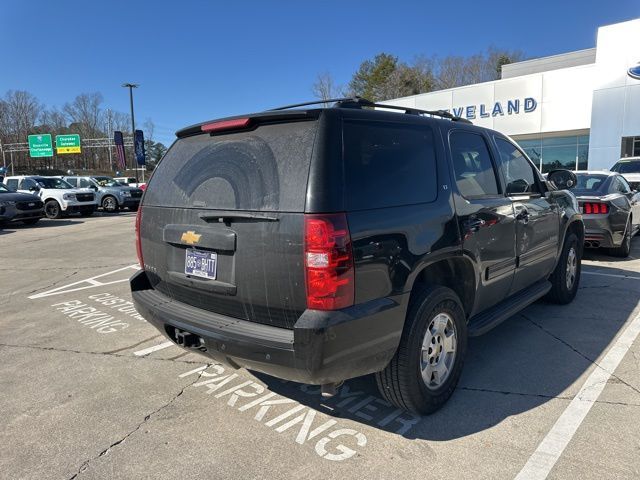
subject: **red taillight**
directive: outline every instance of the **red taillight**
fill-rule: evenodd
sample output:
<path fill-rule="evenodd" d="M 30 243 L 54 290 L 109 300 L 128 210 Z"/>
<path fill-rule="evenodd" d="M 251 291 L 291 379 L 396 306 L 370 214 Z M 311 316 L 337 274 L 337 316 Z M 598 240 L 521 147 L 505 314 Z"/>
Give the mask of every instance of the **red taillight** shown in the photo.
<path fill-rule="evenodd" d="M 344 308 L 354 304 L 354 269 L 351 240 L 345 213 L 338 214 L 305 214 L 305 242 L 304 253 L 307 299 L 307 307 L 311 309 L 324 310 L 334 310 Z"/>
<path fill-rule="evenodd" d="M 142 253 L 141 244 L 140 226 L 142 214 L 142 207 L 140 206 L 137 211 L 135 225 L 135 230 L 136 248 L 138 261 L 142 269 L 144 269 L 144 265 Z"/>
<path fill-rule="evenodd" d="M 214 132 L 237 129 L 244 129 L 249 127 L 251 122 L 251 118 L 241 118 L 232 120 L 222 121 L 206 124 L 201 126 L 201 131 L 210 133 Z"/>
<path fill-rule="evenodd" d="M 590 202 L 586 202 L 582 204 L 583 208 L 583 214 L 606 214 L 609 212 L 609 208 L 608 204 L 604 203 Z"/>

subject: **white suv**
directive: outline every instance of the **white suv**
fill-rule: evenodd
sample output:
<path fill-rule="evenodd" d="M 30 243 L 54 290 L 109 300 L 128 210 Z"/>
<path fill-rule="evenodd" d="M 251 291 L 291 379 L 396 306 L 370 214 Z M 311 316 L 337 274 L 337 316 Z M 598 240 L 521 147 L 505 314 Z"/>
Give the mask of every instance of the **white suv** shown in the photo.
<path fill-rule="evenodd" d="M 5 178 L 5 183 L 10 190 L 25 193 L 30 193 L 38 195 L 44 203 L 45 215 L 49 218 L 59 218 L 65 214 L 78 212 L 83 216 L 90 216 L 97 208 L 97 203 L 94 192 L 90 189 L 78 188 L 74 188 L 62 179 L 56 177 L 40 176 L 11 176 Z"/>

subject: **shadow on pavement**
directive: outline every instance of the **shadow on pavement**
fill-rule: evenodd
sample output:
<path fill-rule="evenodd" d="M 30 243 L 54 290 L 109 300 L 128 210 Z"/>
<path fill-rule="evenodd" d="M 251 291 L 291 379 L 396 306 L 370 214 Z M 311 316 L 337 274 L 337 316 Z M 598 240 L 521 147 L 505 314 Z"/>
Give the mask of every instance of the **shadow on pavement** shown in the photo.
<path fill-rule="evenodd" d="M 434 414 L 424 417 L 408 431 L 400 433 L 406 438 L 444 441 L 467 436 L 495 426 L 511 416 L 531 410 L 554 399 L 570 400 L 579 390 L 581 383 L 574 384 L 607 348 L 637 306 L 640 295 L 640 282 L 611 277 L 583 275 L 577 299 L 569 305 L 561 306 L 541 301 L 529 307 L 483 336 L 470 339 L 463 373 L 457 389 L 444 407 Z M 397 422 L 381 426 L 379 420 L 395 410 L 379 397 L 373 375 L 346 381 L 336 397 L 322 400 L 317 387 L 285 382 L 263 374 L 253 373 L 272 391 L 335 417 L 346 418 L 389 432 L 398 433 Z M 638 273 L 601 264 L 598 271 L 619 275 L 633 275 Z M 358 392 L 358 397 L 347 402 L 348 396 Z"/>

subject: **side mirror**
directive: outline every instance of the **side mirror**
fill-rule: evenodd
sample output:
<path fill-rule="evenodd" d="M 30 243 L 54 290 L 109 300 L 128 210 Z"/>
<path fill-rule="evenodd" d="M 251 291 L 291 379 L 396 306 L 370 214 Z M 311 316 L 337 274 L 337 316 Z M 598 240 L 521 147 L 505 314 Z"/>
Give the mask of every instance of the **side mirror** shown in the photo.
<path fill-rule="evenodd" d="M 37 192 L 41 189 L 37 186 L 31 186 L 30 188 L 29 186 L 29 191 L 32 192 Z"/>
<path fill-rule="evenodd" d="M 98 186 L 94 185 L 90 185 L 92 186 L 90 188 L 97 192 L 98 190 Z"/>
<path fill-rule="evenodd" d="M 557 189 L 570 189 L 575 187 L 577 183 L 577 177 L 573 171 L 562 169 L 560 169 L 550 171 L 547 175 L 547 181 L 551 182 Z"/>

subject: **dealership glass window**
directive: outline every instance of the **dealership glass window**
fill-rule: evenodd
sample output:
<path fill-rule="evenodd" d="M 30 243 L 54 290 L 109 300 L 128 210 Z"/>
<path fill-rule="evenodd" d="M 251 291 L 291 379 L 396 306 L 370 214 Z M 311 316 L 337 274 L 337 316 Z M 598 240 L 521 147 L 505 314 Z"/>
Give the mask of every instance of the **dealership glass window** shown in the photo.
<path fill-rule="evenodd" d="M 519 140 L 517 142 L 529 157 L 538 167 L 543 173 L 559 168 L 563 168 L 573 170 L 584 170 L 588 168 L 588 161 L 589 139 L 589 135 L 576 135 L 572 136 L 545 136 L 535 139 Z"/>
<path fill-rule="evenodd" d="M 622 139 L 621 158 L 633 156 L 640 156 L 640 135 L 635 137 L 623 137 Z"/>

